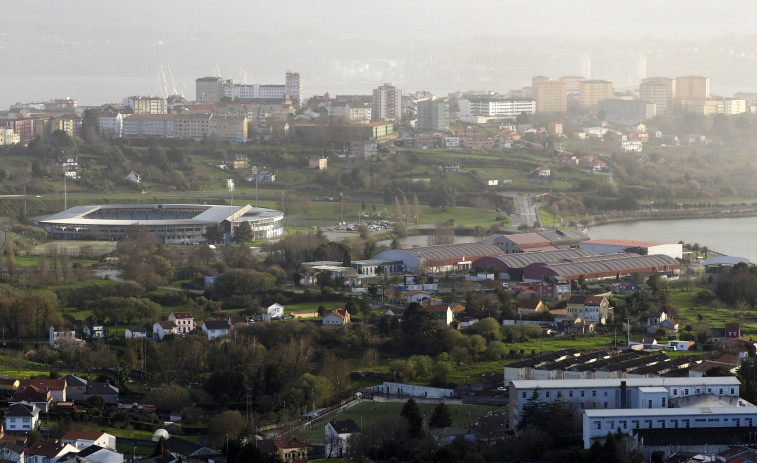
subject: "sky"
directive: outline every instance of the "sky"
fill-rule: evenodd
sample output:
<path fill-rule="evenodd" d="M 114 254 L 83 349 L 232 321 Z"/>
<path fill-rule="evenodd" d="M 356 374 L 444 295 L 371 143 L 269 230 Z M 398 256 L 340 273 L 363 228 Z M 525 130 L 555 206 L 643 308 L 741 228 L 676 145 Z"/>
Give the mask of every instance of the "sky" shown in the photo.
<path fill-rule="evenodd" d="M 70 96 L 85 105 L 119 101 L 133 94 L 159 94 L 174 89 L 193 99 L 195 77 L 220 74 L 239 82 L 282 83 L 287 68 L 303 73 L 305 96 L 326 93 L 366 93 L 384 81 L 398 82 L 407 92 L 424 89 L 440 93 L 475 88 L 490 88 L 501 92 L 527 84 L 532 75 L 546 74 L 555 77 L 583 72 L 588 59 L 593 77 L 608 78 L 630 87 L 644 73 L 712 74 L 712 87 L 748 89 L 757 50 L 757 4 L 743 0 L 700 1 L 618 0 L 467 0 L 384 0 L 378 3 L 359 0 L 222 1 L 192 0 L 175 1 L 133 0 L 126 2 L 25 0 L 5 7 L 0 18 L 0 110 L 15 102 Z M 163 85 L 156 76 L 160 67 L 173 69 L 173 82 Z M 645 61 L 645 72 L 638 70 L 641 55 Z"/>

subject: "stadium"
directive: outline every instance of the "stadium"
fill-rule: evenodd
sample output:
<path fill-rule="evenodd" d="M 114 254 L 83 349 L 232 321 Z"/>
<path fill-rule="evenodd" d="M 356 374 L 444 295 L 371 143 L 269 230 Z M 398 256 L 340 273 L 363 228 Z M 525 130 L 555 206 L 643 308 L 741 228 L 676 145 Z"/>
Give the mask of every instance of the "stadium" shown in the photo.
<path fill-rule="evenodd" d="M 147 204 L 143 205 L 93 205 L 73 207 L 59 213 L 37 220 L 38 224 L 50 233 L 55 239 L 119 240 L 130 226 L 139 225 L 146 226 L 150 233 L 161 238 L 167 244 L 183 244 L 204 242 L 206 229 L 210 224 L 219 224 L 228 232 L 231 225 L 235 228 L 243 222 L 248 222 L 252 230 L 254 239 L 276 238 L 282 235 L 284 214 L 277 210 L 255 207 L 248 205 L 240 206 L 173 204 Z"/>

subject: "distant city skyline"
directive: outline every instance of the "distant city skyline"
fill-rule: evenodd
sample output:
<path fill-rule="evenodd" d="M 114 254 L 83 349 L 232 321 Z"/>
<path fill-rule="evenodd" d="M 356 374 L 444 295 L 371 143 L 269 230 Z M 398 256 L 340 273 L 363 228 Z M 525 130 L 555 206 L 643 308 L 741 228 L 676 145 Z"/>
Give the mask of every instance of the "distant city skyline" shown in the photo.
<path fill-rule="evenodd" d="M 698 74 L 711 76 L 713 93 L 728 96 L 737 91 L 757 91 L 752 78 L 757 72 L 757 7 L 744 0 L 708 1 L 696 3 L 617 0 L 611 3 L 588 0 L 569 2 L 543 0 L 502 2 L 468 1 L 462 11 L 458 2 L 421 0 L 410 2 L 387 0 L 378 8 L 348 0 L 290 1 L 285 7 L 269 2 L 226 1 L 211 9 L 198 0 L 189 0 L 180 3 L 135 1 L 119 6 L 84 0 L 65 5 L 47 0 L 31 0 L 19 3 L 0 18 L 0 110 L 16 102 L 71 97 L 86 105 L 116 102 L 129 95 L 163 95 L 155 75 L 161 65 L 171 64 L 178 89 L 186 98 L 193 98 L 194 80 L 220 69 L 223 78 L 260 83 L 278 83 L 286 69 L 302 72 L 304 97 L 326 93 L 366 93 L 385 82 L 394 82 L 406 92 L 425 89 L 441 95 L 457 90 L 488 89 L 503 92 L 528 85 L 533 75 L 559 76 L 588 73 L 586 77 L 611 80 L 619 90 L 633 87 L 643 76 Z"/>

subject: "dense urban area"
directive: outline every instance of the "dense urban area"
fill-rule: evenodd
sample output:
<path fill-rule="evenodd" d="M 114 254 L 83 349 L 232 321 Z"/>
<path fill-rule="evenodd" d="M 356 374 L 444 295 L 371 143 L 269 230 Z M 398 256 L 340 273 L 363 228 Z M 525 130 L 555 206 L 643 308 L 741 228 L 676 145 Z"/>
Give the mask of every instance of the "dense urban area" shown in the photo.
<path fill-rule="evenodd" d="M 757 137 L 757 93 L 711 94 L 708 76 L 645 77 L 634 90 L 616 91 L 612 82 L 575 76 L 533 78 L 530 86 L 503 94 L 487 91 L 460 91 L 441 96 L 384 83 L 365 95 L 302 95 L 307 76 L 287 70 L 280 84 L 246 84 L 218 76 L 197 78 L 194 100 L 179 95 L 163 69 L 164 96 L 128 96 L 118 103 L 81 107 L 74 98 L 16 103 L 0 114 L 0 186 L 2 263 L 0 267 L 0 406 L 4 414 L 0 436 L 0 460 L 18 462 L 154 462 L 435 461 L 664 462 L 753 460 L 757 438 L 757 367 L 755 361 L 757 270 L 747 259 L 696 242 L 590 238 L 589 226 L 613 222 L 701 217 L 749 217 L 757 215 L 756 167 L 750 149 Z"/>

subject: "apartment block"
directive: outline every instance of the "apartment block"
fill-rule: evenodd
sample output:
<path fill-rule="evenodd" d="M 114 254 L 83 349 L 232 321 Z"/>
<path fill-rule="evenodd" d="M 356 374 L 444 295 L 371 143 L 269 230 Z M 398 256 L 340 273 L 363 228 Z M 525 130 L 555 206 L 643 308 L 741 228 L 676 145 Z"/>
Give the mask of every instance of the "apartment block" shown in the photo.
<path fill-rule="evenodd" d="M 428 100 L 419 101 L 417 105 L 417 128 L 437 132 L 447 131 L 449 128 L 449 105 L 446 101 L 440 100 L 426 99 Z"/>
<path fill-rule="evenodd" d="M 586 80 L 579 83 L 579 105 L 581 108 L 590 112 L 596 112 L 598 102 L 604 100 L 614 98 L 614 91 L 612 82 L 601 80 Z"/>
<path fill-rule="evenodd" d="M 199 113 L 195 114 L 185 114 L 177 115 L 175 121 L 175 133 L 176 138 L 197 140 L 199 141 L 210 134 L 210 122 L 212 115 L 208 113 Z"/>
<path fill-rule="evenodd" d="M 675 87 L 676 98 L 678 101 L 691 100 L 704 100 L 709 98 L 709 78 L 701 76 L 684 76 L 676 78 Z"/>
<path fill-rule="evenodd" d="M 128 107 L 132 109 L 132 114 L 167 114 L 167 105 L 166 100 L 160 97 L 154 97 L 132 96 L 124 99 L 123 102 L 124 107 Z"/>
<path fill-rule="evenodd" d="M 540 81 L 534 83 L 532 91 L 536 106 L 535 112 L 563 112 L 567 111 L 567 83 L 559 81 Z"/>
<path fill-rule="evenodd" d="M 639 100 L 656 104 L 656 114 L 663 114 L 668 112 L 675 99 L 676 91 L 676 80 L 668 77 L 651 77 L 643 80 L 640 85 L 639 90 Z"/>
<path fill-rule="evenodd" d="M 195 100 L 198 102 L 211 103 L 219 103 L 224 95 L 224 81 L 222 77 L 204 77 L 196 79 L 196 96 Z"/>
<path fill-rule="evenodd" d="M 400 122 L 402 117 L 402 91 L 390 83 L 386 83 L 373 90 L 372 113 L 372 120 L 377 121 Z"/>

